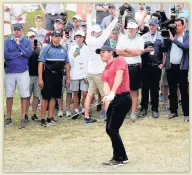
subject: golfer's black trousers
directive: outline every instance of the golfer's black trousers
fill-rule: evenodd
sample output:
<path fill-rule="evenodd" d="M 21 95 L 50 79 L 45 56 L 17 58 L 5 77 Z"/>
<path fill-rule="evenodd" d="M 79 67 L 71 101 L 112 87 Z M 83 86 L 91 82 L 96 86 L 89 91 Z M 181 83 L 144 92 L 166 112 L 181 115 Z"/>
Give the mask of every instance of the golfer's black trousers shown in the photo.
<path fill-rule="evenodd" d="M 124 92 L 124 93 L 116 95 L 114 99 L 115 100 L 112 100 L 109 106 L 106 115 L 107 113 L 106 131 L 110 138 L 112 143 L 113 151 L 113 159 L 118 161 L 125 160 L 127 157 L 125 149 L 123 143 L 119 134 L 119 130 L 122 125 L 126 115 L 130 109 L 132 105 L 132 100 L 130 95 L 129 92 Z"/>
<path fill-rule="evenodd" d="M 169 87 L 170 95 L 170 112 L 173 113 L 177 113 L 178 107 L 178 102 L 177 91 L 178 85 L 179 83 L 179 87 L 181 95 L 181 100 L 182 108 L 184 115 L 185 116 L 189 116 L 189 101 L 188 84 L 188 70 L 181 70 L 180 68 L 180 64 L 176 65 L 177 64 L 171 64 L 171 68 L 167 70 L 167 78 Z"/>

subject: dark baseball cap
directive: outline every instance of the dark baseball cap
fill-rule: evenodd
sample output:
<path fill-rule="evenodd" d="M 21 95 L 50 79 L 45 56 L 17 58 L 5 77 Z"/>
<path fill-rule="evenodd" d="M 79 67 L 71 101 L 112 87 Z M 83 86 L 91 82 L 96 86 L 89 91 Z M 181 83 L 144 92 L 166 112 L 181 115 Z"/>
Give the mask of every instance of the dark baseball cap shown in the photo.
<path fill-rule="evenodd" d="M 59 21 L 61 24 L 65 24 L 64 23 L 62 19 L 57 19 L 56 18 L 55 23 Z"/>
<path fill-rule="evenodd" d="M 113 50 L 110 46 L 106 45 L 104 45 L 100 48 L 96 49 L 96 52 L 95 50 L 96 54 L 100 54 L 101 51 L 113 51 Z"/>
<path fill-rule="evenodd" d="M 51 33 L 52 36 L 63 36 L 63 32 L 58 30 L 53 30 Z"/>
<path fill-rule="evenodd" d="M 19 23 L 14 24 L 13 25 L 12 24 L 13 28 L 18 28 L 23 29 L 23 26 Z"/>
<path fill-rule="evenodd" d="M 64 28 L 64 31 L 73 31 L 73 29 L 70 25 L 66 25 Z"/>
<path fill-rule="evenodd" d="M 108 4 L 108 8 L 114 8 L 115 10 L 115 5 L 114 4 L 110 4 L 109 6 Z"/>
<path fill-rule="evenodd" d="M 62 12 L 58 15 L 64 16 L 68 16 L 67 12 Z"/>
<path fill-rule="evenodd" d="M 120 27 L 116 26 L 115 27 L 112 31 L 112 33 L 119 33 L 120 29 Z"/>

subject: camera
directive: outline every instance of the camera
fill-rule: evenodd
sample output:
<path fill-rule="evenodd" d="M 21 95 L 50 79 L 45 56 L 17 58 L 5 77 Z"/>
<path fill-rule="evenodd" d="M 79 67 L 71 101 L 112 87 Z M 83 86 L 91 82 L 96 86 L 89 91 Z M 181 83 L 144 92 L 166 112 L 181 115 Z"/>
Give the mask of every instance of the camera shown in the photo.
<path fill-rule="evenodd" d="M 148 41 L 144 43 L 144 49 L 148 47 L 154 47 L 154 43 L 150 42 L 152 41 Z"/>
<path fill-rule="evenodd" d="M 175 5 L 172 9 L 171 7 L 171 19 L 166 21 L 161 24 L 160 29 L 162 37 L 167 38 L 169 38 L 169 29 L 174 37 L 176 30 L 176 28 L 175 19 L 177 14 L 177 10 L 175 9 Z"/>
<path fill-rule="evenodd" d="M 161 24 L 160 29 L 162 37 L 167 38 L 169 38 L 169 29 L 174 37 L 175 33 L 176 33 L 176 26 L 175 22 L 176 14 L 177 13 L 174 5 L 174 8 L 171 8 L 171 14 L 172 12 L 171 19 L 166 21 Z"/>

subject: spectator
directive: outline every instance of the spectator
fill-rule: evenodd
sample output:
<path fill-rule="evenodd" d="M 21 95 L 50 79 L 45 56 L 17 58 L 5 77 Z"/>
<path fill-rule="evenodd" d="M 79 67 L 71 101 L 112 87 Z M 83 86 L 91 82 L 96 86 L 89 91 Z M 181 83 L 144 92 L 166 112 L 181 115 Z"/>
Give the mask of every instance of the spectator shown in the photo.
<path fill-rule="evenodd" d="M 63 85 L 61 99 L 58 99 L 59 109 L 58 116 L 61 117 L 64 115 L 63 106 L 63 95 L 65 88 L 66 88 L 66 112 L 66 116 L 69 117 L 72 115 L 70 111 L 70 106 L 72 98 L 72 93 L 73 93 L 70 89 L 65 87 L 66 81 L 66 73 L 64 69 L 63 81 Z M 66 48 L 67 52 L 68 54 L 70 49 L 70 48 L 76 44 L 76 40 L 75 42 L 73 35 L 73 30 L 70 26 L 66 26 L 64 29 L 63 36 L 63 40 L 61 45 L 65 48 Z"/>
<path fill-rule="evenodd" d="M 69 62 L 68 55 L 64 48 L 60 45 L 60 41 L 63 35 L 62 31 L 56 30 L 55 30 L 51 32 L 52 38 L 51 44 L 49 44 L 43 48 L 40 56 L 39 61 L 38 70 L 39 86 L 42 90 L 41 93 L 42 97 L 41 106 L 41 126 L 42 126 L 46 127 L 48 122 L 48 125 L 57 124 L 54 118 L 55 99 L 57 99 L 61 98 L 62 86 L 63 73 L 64 66 L 66 67 L 66 71 L 67 77 L 66 85 L 69 86 L 70 81 L 69 68 Z M 49 113 L 47 118 L 47 122 L 46 124 L 45 118 L 46 114 L 46 110 L 48 103 L 48 99 L 49 101 Z"/>
<path fill-rule="evenodd" d="M 61 19 L 56 19 L 55 22 L 54 26 L 55 30 L 60 30 L 58 31 L 63 32 L 63 20 Z M 51 33 L 52 32 L 48 31 L 45 37 L 44 43 L 43 47 L 44 46 L 50 43 L 51 41 Z"/>
<path fill-rule="evenodd" d="M 10 17 L 10 4 L 4 4 L 4 40 L 7 39 L 8 39 L 9 35 L 13 32 L 11 32 Z"/>
<path fill-rule="evenodd" d="M 27 34 L 28 39 L 31 41 L 32 45 L 33 52 L 30 58 L 29 59 L 29 67 L 30 85 L 29 87 L 30 95 L 31 98 L 33 92 L 32 110 L 32 114 L 31 119 L 35 121 L 36 120 L 38 120 L 38 118 L 36 114 L 39 101 L 39 99 L 41 95 L 41 90 L 38 85 L 38 60 L 40 53 L 41 48 L 42 46 L 41 42 L 39 42 L 36 38 L 36 36 L 34 32 L 29 31 Z M 30 98 L 29 101 L 27 109 L 27 115 L 28 113 L 29 106 L 30 102 Z"/>
<path fill-rule="evenodd" d="M 23 28 L 22 24 L 18 23 L 17 23 L 13 25 L 13 35 L 9 39 L 5 40 L 4 44 L 4 48 L 5 70 L 5 88 L 6 98 L 7 118 L 5 121 L 5 127 L 9 126 L 12 122 L 11 116 L 12 110 L 14 92 L 15 92 L 16 85 L 18 85 L 19 93 L 21 100 L 21 116 L 20 129 L 25 127 L 25 116 L 27 105 L 28 97 L 30 96 L 29 91 L 29 85 L 30 81 L 28 69 L 28 58 L 31 56 L 32 52 L 31 42 L 23 36 Z"/>
<path fill-rule="evenodd" d="M 26 22 L 26 12 L 28 11 L 27 4 L 11 4 L 11 12 L 10 10 L 11 18 L 11 24 L 15 24 L 18 23 L 22 24 L 23 27 Z"/>
<path fill-rule="evenodd" d="M 85 33 L 85 37 L 86 39 L 87 29 L 87 23 L 82 21 L 81 23 L 81 27 L 82 31 Z"/>
<path fill-rule="evenodd" d="M 76 33 L 77 30 L 81 30 L 81 22 L 82 20 L 80 16 L 78 15 L 74 15 L 76 16 L 73 16 L 72 21 L 74 26 L 74 30 Z"/>
<path fill-rule="evenodd" d="M 148 22 L 150 18 L 150 15 L 149 15 L 147 10 L 145 10 L 145 3 L 139 3 L 139 9 L 135 14 L 135 19 L 139 25 L 139 34 L 142 35 L 148 32 L 149 30 Z"/>
<path fill-rule="evenodd" d="M 43 12 L 44 13 L 46 18 L 45 17 L 46 25 L 45 29 L 49 31 L 55 30 L 54 29 L 54 24 L 55 20 L 59 18 L 59 14 L 61 13 L 60 4 L 58 3 L 49 3 L 45 4 L 45 9 L 44 7 L 41 3 L 40 6 L 40 7 Z M 66 8 L 66 4 L 63 4 L 64 8 L 65 11 Z"/>
<path fill-rule="evenodd" d="M 150 90 L 152 117 L 154 118 L 158 118 L 159 116 L 158 112 L 159 102 L 159 83 L 161 75 L 161 71 L 164 66 L 163 55 L 163 51 L 162 47 L 163 39 L 161 35 L 157 30 L 158 25 L 158 21 L 152 18 L 149 22 L 149 32 L 143 35 L 142 38 L 144 39 L 145 43 L 145 49 L 143 50 L 142 59 L 141 79 L 142 84 L 141 97 L 141 110 L 139 116 L 139 117 L 143 117 L 148 114 L 147 113 L 149 100 L 149 92 Z"/>
<path fill-rule="evenodd" d="M 104 18 L 109 15 L 109 11 L 107 10 L 109 10 L 108 6 L 111 4 L 108 3 L 105 3 L 101 4 L 95 4 L 96 14 L 96 24 L 101 25 L 103 18 Z"/>
<path fill-rule="evenodd" d="M 47 33 L 47 32 L 43 27 L 43 17 L 41 15 L 37 15 L 35 18 L 35 23 L 36 27 L 35 28 L 33 27 L 30 28 L 29 31 L 31 30 L 35 32 L 36 33 L 36 37 L 37 39 L 41 44 L 42 45 L 44 44 L 44 40 Z"/>
<path fill-rule="evenodd" d="M 123 4 L 123 5 L 119 7 L 120 12 L 120 16 L 123 16 L 125 12 L 125 11 L 129 12 L 130 16 L 130 18 L 135 18 L 135 10 L 130 4 L 126 3 Z"/>
<path fill-rule="evenodd" d="M 91 36 L 92 30 L 93 29 L 92 26 L 91 16 L 90 14 L 91 12 L 92 11 L 87 9 L 87 36 L 86 41 L 89 51 L 87 55 L 88 55 L 88 79 L 89 85 L 88 94 L 85 101 L 85 118 L 84 123 L 85 125 L 90 124 L 96 122 L 96 120 L 90 118 L 89 112 L 89 108 L 94 95 L 99 91 L 99 92 L 102 98 L 104 94 L 103 91 L 103 90 L 101 78 L 101 73 L 103 72 L 104 68 L 104 64 L 101 59 L 100 55 L 97 55 L 95 52 L 96 49 L 101 47 L 105 42 L 109 36 L 111 32 L 115 26 L 118 20 L 117 17 L 113 20 L 110 24 L 103 32 L 99 28 L 99 25 L 94 25 L 97 26 L 95 29 L 99 29 L 96 33 L 96 31 L 94 29 L 93 36 Z"/>
<path fill-rule="evenodd" d="M 141 16 L 142 17 L 144 13 L 145 15 L 143 16 L 145 16 L 144 20 L 143 25 L 148 26 L 148 22 L 150 18 L 150 15 L 147 14 L 147 10 L 145 8 L 145 3 L 139 3 L 139 10 L 135 12 L 135 19 L 137 22 L 138 24 L 141 20 Z"/>
<path fill-rule="evenodd" d="M 155 12 L 151 14 L 151 18 L 152 18 L 158 21 L 159 26 L 161 26 L 162 20 L 161 22 L 161 17 L 160 13 L 156 12 Z"/>
<path fill-rule="evenodd" d="M 181 4 L 176 4 L 176 6 L 178 9 L 178 16 L 176 17 L 180 18 L 183 17 L 188 21 L 189 21 L 190 13 L 189 15 L 189 10 L 184 10 L 184 3 L 179 3 Z"/>
<path fill-rule="evenodd" d="M 82 94 L 82 111 L 84 111 L 84 105 L 85 99 L 87 95 L 88 87 L 87 77 L 88 59 L 87 54 L 88 50 L 87 46 L 84 43 L 83 44 L 85 35 L 83 31 L 79 30 L 75 33 L 75 35 L 76 45 L 72 46 L 70 50 L 69 51 L 69 58 L 71 70 L 70 71 L 70 90 L 73 91 L 73 100 L 74 106 L 73 104 L 73 109 L 77 115 L 79 113 L 78 106 L 80 100 L 78 96 L 78 95 L 79 88 Z M 75 115 L 73 119 L 76 118 Z"/>
<path fill-rule="evenodd" d="M 60 19 L 62 19 L 64 23 L 63 24 L 63 28 L 67 27 L 68 26 L 74 28 L 73 24 L 68 21 L 68 13 L 66 12 L 61 12 L 59 16 L 60 16 Z"/>
<path fill-rule="evenodd" d="M 115 51 L 118 42 L 119 36 L 119 32 L 120 28 L 119 27 L 115 27 L 112 31 L 111 39 L 109 40 L 110 44 L 110 47 L 114 49 Z"/>
<path fill-rule="evenodd" d="M 108 6 L 109 16 L 104 17 L 102 21 L 101 26 L 102 30 L 106 28 L 107 28 L 107 27 L 115 17 L 115 15 L 116 11 L 114 10 L 116 10 L 114 5 L 112 4 L 111 4 Z"/>
<path fill-rule="evenodd" d="M 169 119 L 173 118 L 178 116 L 177 110 L 178 110 L 177 86 L 179 83 L 179 86 L 181 94 L 181 100 L 182 108 L 184 115 L 184 119 L 185 121 L 189 121 L 189 104 L 188 83 L 188 79 L 189 59 L 189 35 L 185 30 L 184 20 L 179 18 L 175 20 L 175 24 L 177 25 L 176 30 L 176 34 L 177 35 L 173 36 L 170 31 L 170 34 L 168 46 L 168 50 L 166 58 L 165 67 L 167 71 L 167 77 L 170 93 L 170 110 Z"/>
<path fill-rule="evenodd" d="M 135 121 L 137 117 L 136 111 L 137 107 L 138 99 L 138 91 L 141 86 L 141 54 L 144 49 L 144 41 L 141 37 L 137 35 L 138 27 L 138 25 L 136 21 L 134 20 L 130 20 L 127 25 L 128 33 L 128 37 L 127 35 L 120 37 L 116 48 L 117 52 L 118 55 L 123 56 L 128 65 L 129 74 L 130 80 L 130 86 L 132 98 L 132 112 L 130 118 L 133 121 Z"/>

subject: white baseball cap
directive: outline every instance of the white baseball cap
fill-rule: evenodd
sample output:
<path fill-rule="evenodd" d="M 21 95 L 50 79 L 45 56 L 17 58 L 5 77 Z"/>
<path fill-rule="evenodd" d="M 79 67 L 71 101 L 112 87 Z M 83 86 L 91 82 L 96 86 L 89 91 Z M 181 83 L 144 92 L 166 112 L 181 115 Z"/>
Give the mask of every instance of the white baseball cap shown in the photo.
<path fill-rule="evenodd" d="M 75 36 L 80 35 L 81 36 L 85 36 L 85 33 L 81 30 L 77 30 L 75 34 Z"/>
<path fill-rule="evenodd" d="M 77 15 L 73 16 L 72 20 L 75 19 L 76 19 L 80 21 L 82 21 L 82 20 L 81 16 Z"/>
<path fill-rule="evenodd" d="M 97 24 L 96 24 L 92 26 L 92 31 L 98 33 L 102 31 L 101 27 Z"/>
<path fill-rule="evenodd" d="M 134 21 L 129 21 L 127 24 L 127 28 L 134 28 L 132 29 L 137 28 L 138 28 L 138 24 Z"/>
<path fill-rule="evenodd" d="M 36 33 L 32 31 L 30 31 L 27 33 L 27 37 L 35 36 L 36 38 Z"/>

